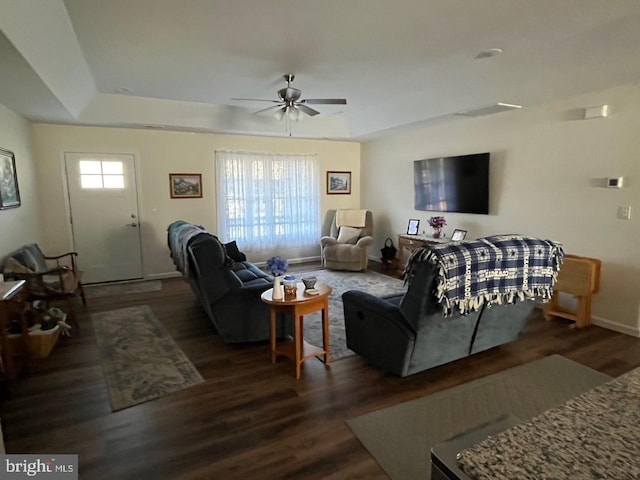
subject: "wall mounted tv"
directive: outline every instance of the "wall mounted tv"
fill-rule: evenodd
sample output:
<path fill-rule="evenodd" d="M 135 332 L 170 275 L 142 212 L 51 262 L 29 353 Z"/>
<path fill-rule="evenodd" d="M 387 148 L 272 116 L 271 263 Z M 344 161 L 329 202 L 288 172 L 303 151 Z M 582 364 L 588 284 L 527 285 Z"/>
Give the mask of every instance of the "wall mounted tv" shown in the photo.
<path fill-rule="evenodd" d="M 414 206 L 416 210 L 481 214 L 489 214 L 489 174 L 490 152 L 475 154 L 435 158 L 414 161 Z"/>

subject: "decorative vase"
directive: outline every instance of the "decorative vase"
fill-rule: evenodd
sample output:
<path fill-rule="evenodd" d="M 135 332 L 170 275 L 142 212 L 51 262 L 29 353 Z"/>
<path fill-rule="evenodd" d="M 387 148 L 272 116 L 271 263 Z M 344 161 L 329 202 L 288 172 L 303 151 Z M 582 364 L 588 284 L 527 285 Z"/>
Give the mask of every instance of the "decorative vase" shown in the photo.
<path fill-rule="evenodd" d="M 282 277 L 280 276 L 275 276 L 274 278 L 274 282 L 272 298 L 274 300 L 279 300 L 283 299 L 284 295 L 283 294 L 283 290 L 281 281 Z"/>
<path fill-rule="evenodd" d="M 440 228 L 434 228 L 433 237 L 434 238 L 439 238 L 441 237 L 442 229 Z"/>

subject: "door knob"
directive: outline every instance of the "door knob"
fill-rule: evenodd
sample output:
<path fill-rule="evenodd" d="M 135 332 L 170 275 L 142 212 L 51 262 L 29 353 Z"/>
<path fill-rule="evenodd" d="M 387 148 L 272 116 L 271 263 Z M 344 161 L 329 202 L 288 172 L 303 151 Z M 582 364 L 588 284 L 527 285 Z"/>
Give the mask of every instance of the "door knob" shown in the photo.
<path fill-rule="evenodd" d="M 132 223 L 127 224 L 127 226 L 133 227 L 137 227 L 138 224 L 136 222 L 132 222 Z"/>

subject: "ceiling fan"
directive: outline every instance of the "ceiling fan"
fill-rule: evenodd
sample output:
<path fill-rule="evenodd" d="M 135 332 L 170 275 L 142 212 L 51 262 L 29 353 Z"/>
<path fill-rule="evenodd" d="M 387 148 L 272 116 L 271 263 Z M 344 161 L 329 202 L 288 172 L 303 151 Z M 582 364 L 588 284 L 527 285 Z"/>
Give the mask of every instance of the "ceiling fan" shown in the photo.
<path fill-rule="evenodd" d="M 346 99 L 335 98 L 331 99 L 301 99 L 302 91 L 291 86 L 291 84 L 295 78 L 295 74 L 285 74 L 283 77 L 287 83 L 287 86 L 277 91 L 279 100 L 254 99 L 248 98 L 234 98 L 231 100 L 256 101 L 276 103 L 277 104 L 255 112 L 253 114 L 258 114 L 272 111 L 278 120 L 285 118 L 289 120 L 299 120 L 301 113 L 311 116 L 318 115 L 320 112 L 306 105 L 318 105 L 322 104 L 329 105 L 346 105 Z"/>

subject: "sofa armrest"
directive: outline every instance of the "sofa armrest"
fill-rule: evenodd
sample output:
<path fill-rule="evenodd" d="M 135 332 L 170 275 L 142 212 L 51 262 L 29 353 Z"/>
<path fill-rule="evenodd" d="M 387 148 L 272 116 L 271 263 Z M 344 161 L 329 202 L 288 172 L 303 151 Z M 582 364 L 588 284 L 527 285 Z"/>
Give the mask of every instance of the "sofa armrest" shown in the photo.
<path fill-rule="evenodd" d="M 336 238 L 329 236 L 325 236 L 321 237 L 320 242 L 322 247 L 332 246 L 337 244 L 337 242 Z"/>
<path fill-rule="evenodd" d="M 342 297 L 344 309 L 346 335 L 348 348 L 359 354 L 369 363 L 382 369 L 387 372 L 402 376 L 407 376 L 413 352 L 416 336 L 416 332 L 406 320 L 398 306 L 379 298 L 366 293 L 352 290 L 344 293 Z"/>
<path fill-rule="evenodd" d="M 354 316 L 363 318 L 369 322 L 375 322 L 385 329 L 398 331 L 397 332 L 408 337 L 414 337 L 417 333 L 405 319 L 398 305 L 383 299 L 361 291 L 351 290 L 346 292 L 342 295 L 345 317 L 345 323 Z"/>

